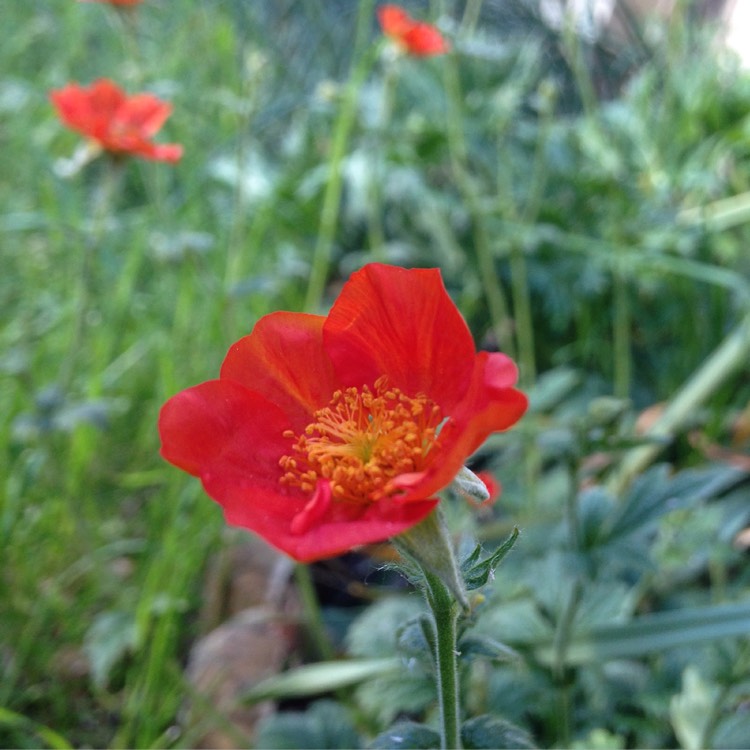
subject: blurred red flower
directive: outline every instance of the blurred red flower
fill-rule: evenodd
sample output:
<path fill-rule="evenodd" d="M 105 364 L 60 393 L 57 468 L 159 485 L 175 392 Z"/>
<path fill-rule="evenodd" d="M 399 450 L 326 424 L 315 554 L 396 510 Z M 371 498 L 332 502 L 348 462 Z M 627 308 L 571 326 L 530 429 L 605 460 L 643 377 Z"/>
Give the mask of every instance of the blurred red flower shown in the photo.
<path fill-rule="evenodd" d="M 435 26 L 414 20 L 401 6 L 393 4 L 386 4 L 379 7 L 377 13 L 379 22 L 384 34 L 392 39 L 405 51 L 415 56 L 432 56 L 446 53 L 450 48 L 449 43 Z"/>
<path fill-rule="evenodd" d="M 485 505 L 491 505 L 499 497 L 502 488 L 500 483 L 490 471 L 480 471 L 477 475 L 479 479 L 483 482 L 489 494 L 488 499 L 481 504 Z"/>
<path fill-rule="evenodd" d="M 50 98 L 64 124 L 95 142 L 103 149 L 116 155 L 133 155 L 152 160 L 171 162 L 176 162 L 181 158 L 183 150 L 179 144 L 156 144 L 150 140 L 161 128 L 171 112 L 171 105 L 150 94 L 137 94 L 130 97 L 111 80 L 99 79 L 86 88 L 73 83 L 51 93 Z"/>
<path fill-rule="evenodd" d="M 351 276 L 327 317 L 281 311 L 261 318 L 251 333 L 230 347 L 218 378 L 178 393 L 163 406 L 159 420 L 163 457 L 201 480 L 207 493 L 222 505 L 228 523 L 252 530 L 300 562 L 319 559 L 400 534 L 426 517 L 438 503 L 435 494 L 450 484 L 469 456 L 490 433 L 510 427 L 524 414 L 528 399 L 514 387 L 518 370 L 503 353 L 476 352 L 468 327 L 448 295 L 437 269 L 408 270 L 372 263 Z"/>
<path fill-rule="evenodd" d="M 140 4 L 144 0 L 79 0 L 79 2 L 98 2 L 118 6 L 132 6 Z"/>

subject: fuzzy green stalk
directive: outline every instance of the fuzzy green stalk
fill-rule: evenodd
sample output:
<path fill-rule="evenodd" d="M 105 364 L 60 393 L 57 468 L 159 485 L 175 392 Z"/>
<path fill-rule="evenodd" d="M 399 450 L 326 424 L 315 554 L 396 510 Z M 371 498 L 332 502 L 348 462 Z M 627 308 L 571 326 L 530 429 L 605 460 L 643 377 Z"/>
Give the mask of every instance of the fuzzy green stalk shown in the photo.
<path fill-rule="evenodd" d="M 486 219 L 475 187 L 469 173 L 467 150 L 464 138 L 461 111 L 462 96 L 456 57 L 451 53 L 444 66 L 444 80 L 447 98 L 448 134 L 449 147 L 453 174 L 460 193 L 467 206 L 472 219 L 477 256 L 483 290 L 488 305 L 492 327 L 500 349 L 514 359 L 515 348 L 508 312 L 508 306 L 503 288 L 496 272 Z"/>
<path fill-rule="evenodd" d="M 359 6 L 353 55 L 354 67 L 345 90 L 343 99 L 334 128 L 329 165 L 329 174 L 324 196 L 319 227 L 305 300 L 304 309 L 315 313 L 320 307 L 325 287 L 340 209 L 343 182 L 342 165 L 354 123 L 359 92 L 374 62 L 374 52 L 366 53 L 371 26 L 374 0 L 363 0 Z"/>
<path fill-rule="evenodd" d="M 459 687 L 457 663 L 457 627 L 458 605 L 451 593 L 439 577 L 424 569 L 425 597 L 432 613 L 435 639 L 435 661 L 440 714 L 441 746 L 443 750 L 460 748 L 460 726 Z"/>
<path fill-rule="evenodd" d="M 467 613 L 470 609 L 463 579 L 455 557 L 452 540 L 439 507 L 438 508 L 419 523 L 396 537 L 392 541 L 407 563 L 406 567 L 409 574 L 416 573 L 432 615 L 432 631 L 431 645 L 434 649 L 441 729 L 441 749 L 460 748 L 460 724 L 459 691 L 457 665 L 457 618 L 460 610 Z M 471 483 L 467 476 L 461 478 Z"/>

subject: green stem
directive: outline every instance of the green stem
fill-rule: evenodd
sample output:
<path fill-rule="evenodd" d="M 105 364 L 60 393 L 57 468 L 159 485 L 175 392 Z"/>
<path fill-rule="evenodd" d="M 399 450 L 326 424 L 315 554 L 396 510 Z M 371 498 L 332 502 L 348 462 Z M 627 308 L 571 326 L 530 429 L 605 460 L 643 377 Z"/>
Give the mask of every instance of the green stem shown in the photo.
<path fill-rule="evenodd" d="M 70 388 L 75 370 L 81 366 L 80 350 L 86 335 L 87 319 L 93 288 L 95 284 L 95 255 L 103 237 L 111 214 L 115 196 L 118 190 L 124 166 L 122 162 L 114 160 L 107 155 L 103 168 L 102 178 L 91 200 L 91 218 L 88 235 L 83 244 L 80 269 L 77 276 L 78 289 L 74 296 L 76 307 L 72 336 L 67 355 L 62 363 L 59 379 L 61 386 L 65 392 Z"/>
<path fill-rule="evenodd" d="M 657 438 L 670 438 L 673 432 L 681 427 L 694 414 L 696 409 L 737 370 L 747 365 L 747 359 L 750 354 L 750 312 L 740 324 L 724 340 L 691 378 L 680 389 L 664 411 L 660 418 L 644 433 L 644 437 Z M 660 441 L 642 447 L 636 448 L 627 453 L 610 485 L 613 492 L 618 493 L 625 489 L 633 478 L 643 470 L 657 456 L 664 446 L 664 442 Z"/>
<path fill-rule="evenodd" d="M 449 590 L 438 577 L 423 569 L 426 599 L 432 613 L 435 632 L 435 656 L 441 727 L 441 748 L 445 749 L 460 748 L 459 695 L 457 660 L 457 624 L 458 607 Z"/>
<path fill-rule="evenodd" d="M 472 218 L 477 257 L 483 289 L 488 306 L 494 332 L 501 350 L 513 358 L 515 348 L 509 324 L 508 306 L 502 286 L 496 272 L 486 219 L 475 187 L 469 174 L 467 147 L 464 139 L 461 112 L 462 95 L 457 65 L 453 55 L 449 55 L 444 68 L 445 89 L 447 94 L 448 136 L 452 169 L 456 183 Z"/>
<path fill-rule="evenodd" d="M 314 587 L 310 567 L 305 564 L 297 564 L 294 569 L 295 581 L 302 604 L 306 625 L 318 657 L 326 662 L 334 659 L 335 655 L 329 639 L 326 633 L 318 597 Z"/>
<path fill-rule="evenodd" d="M 473 33 L 479 20 L 483 3 L 483 0 L 467 0 L 465 10 L 461 22 L 459 37 L 469 36 Z"/>
<path fill-rule="evenodd" d="M 613 308 L 614 306 L 613 337 L 614 356 L 613 393 L 618 398 L 625 399 L 629 398 L 632 366 L 631 357 L 631 320 L 629 296 L 627 280 L 623 272 L 617 268 L 613 276 L 614 295 Z"/>
<path fill-rule="evenodd" d="M 511 284 L 513 308 L 517 332 L 516 337 L 518 349 L 519 368 L 520 372 L 519 383 L 522 388 L 530 387 L 536 379 L 535 340 L 534 335 L 531 302 L 529 290 L 527 266 L 523 250 L 519 243 L 514 241 L 511 248 L 510 261 Z"/>
<path fill-rule="evenodd" d="M 368 239 L 372 256 L 377 261 L 384 260 L 385 232 L 383 226 L 383 206 L 381 186 L 381 181 L 385 173 L 382 149 L 387 140 L 387 133 L 390 122 L 397 76 L 396 61 L 391 60 L 387 62 L 383 77 L 382 90 L 382 115 L 373 133 L 374 139 L 371 148 L 373 155 L 372 173 L 368 188 Z"/>
<path fill-rule="evenodd" d="M 324 195 L 319 228 L 305 301 L 305 310 L 312 312 L 317 311 L 320 306 L 325 287 L 339 214 L 343 180 L 342 165 L 355 118 L 358 94 L 374 61 L 374 53 L 364 54 L 364 50 L 369 38 L 374 0 L 364 0 L 360 2 L 353 56 L 355 66 L 345 90 L 344 97 L 334 129 L 329 166 L 329 175 Z"/>
<path fill-rule="evenodd" d="M 574 27 L 572 16 L 571 14 L 564 25 L 562 37 L 564 55 L 573 75 L 581 100 L 585 114 L 589 118 L 595 118 L 597 109 L 597 95 L 584 58 L 584 43 L 581 36 Z"/>
<path fill-rule="evenodd" d="M 223 283 L 224 287 L 222 322 L 228 338 L 236 336 L 234 321 L 237 306 L 234 290 L 246 269 L 257 269 L 257 257 L 261 239 L 268 225 L 268 211 L 265 206 L 255 207 L 253 220 L 248 231 L 247 224 L 249 211 L 244 193 L 243 178 L 249 156 L 248 138 L 257 108 L 257 94 L 261 90 L 260 71 L 247 69 L 243 77 L 240 93 L 243 104 L 237 115 L 235 129 L 238 134 L 235 152 L 235 162 L 237 166 L 237 178 L 232 199 L 232 211 L 227 240 L 226 258 Z M 246 59 L 246 50 L 244 46 L 238 50 L 240 59 Z"/>

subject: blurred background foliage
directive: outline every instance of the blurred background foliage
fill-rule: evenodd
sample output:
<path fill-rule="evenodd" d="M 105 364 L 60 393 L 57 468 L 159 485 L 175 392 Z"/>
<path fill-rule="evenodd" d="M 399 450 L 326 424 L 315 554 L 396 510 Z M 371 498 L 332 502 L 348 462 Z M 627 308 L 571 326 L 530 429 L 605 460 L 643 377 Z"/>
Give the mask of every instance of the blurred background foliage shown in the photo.
<path fill-rule="evenodd" d="M 750 437 L 750 255 L 750 78 L 724 53 L 696 3 L 679 2 L 669 21 L 639 18 L 618 3 L 614 24 L 602 29 L 553 24 L 533 0 L 404 3 L 416 15 L 437 22 L 453 43 L 452 55 L 427 61 L 394 56 L 381 41 L 371 1 L 145 0 L 134 20 L 97 3 L 31 1 L 5 4 L 0 76 L 0 379 L 0 550 L 0 746 L 192 746 L 200 739 L 179 718 L 189 687 L 183 673 L 191 645 L 203 634 L 204 573 L 213 554 L 237 542 L 197 485 L 160 461 L 155 427 L 158 408 L 175 391 L 216 375 L 226 348 L 274 308 L 323 312 L 350 271 L 371 260 L 440 268 L 480 347 L 505 349 L 517 359 L 533 408 L 519 430 L 490 439 L 473 466 L 495 472 L 505 488 L 498 506 L 477 512 L 449 502 L 451 521 L 459 540 L 477 537 L 491 549 L 517 524 L 523 533 L 464 635 L 464 688 L 468 716 L 490 713 L 511 724 L 485 731 L 510 746 L 731 748 L 750 738 L 748 549 Z M 430 719 L 433 697 L 424 645 L 406 626 L 415 603 L 390 581 L 348 607 L 322 602 L 336 654 L 354 659 L 401 656 L 409 673 L 383 671 L 336 701 L 295 702 L 260 726 L 257 743 L 265 747 L 365 745 L 395 721 Z M 60 126 L 48 101 L 49 89 L 106 76 L 132 90 L 149 89 L 175 105 L 162 139 L 183 143 L 186 155 L 178 167 L 128 162 L 114 206 L 104 216 L 94 208 L 107 172 L 103 161 L 65 175 L 79 138 Z M 360 563 L 343 561 L 349 577 L 361 575 Z M 471 746 L 489 741 L 475 724 Z M 207 709 L 205 721 L 227 722 Z"/>

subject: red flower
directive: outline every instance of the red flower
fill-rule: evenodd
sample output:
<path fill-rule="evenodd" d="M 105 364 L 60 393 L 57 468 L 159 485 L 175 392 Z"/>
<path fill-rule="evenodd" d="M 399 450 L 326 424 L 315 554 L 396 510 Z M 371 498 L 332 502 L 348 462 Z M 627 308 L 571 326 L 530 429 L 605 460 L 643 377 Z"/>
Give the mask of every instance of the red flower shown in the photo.
<path fill-rule="evenodd" d="M 103 149 L 117 155 L 133 155 L 153 160 L 175 162 L 182 157 L 182 147 L 177 144 L 156 144 L 150 140 L 160 129 L 171 112 L 171 105 L 150 94 L 137 94 L 130 97 L 114 83 L 106 79 L 99 79 L 86 88 L 72 83 L 59 90 L 51 92 L 50 97 L 62 122 L 70 128 L 82 134 L 98 144 Z"/>
<path fill-rule="evenodd" d="M 386 4 L 378 8 L 377 14 L 380 25 L 385 35 L 391 38 L 408 53 L 417 56 L 432 56 L 446 53 L 451 47 L 435 26 L 414 20 L 400 5 Z"/>
<path fill-rule="evenodd" d="M 518 376 L 514 363 L 502 353 L 476 353 L 470 331 L 444 288 L 439 270 L 410 270 L 372 263 L 351 276 L 327 317 L 278 311 L 260 319 L 251 334 L 231 346 L 218 378 L 180 392 L 165 404 L 158 419 L 164 458 L 201 480 L 207 493 L 223 506 L 228 523 L 250 529 L 300 562 L 337 555 L 356 546 L 385 539 L 401 533 L 427 516 L 439 501 L 433 496 L 452 481 L 467 459 L 491 433 L 512 426 L 526 410 L 527 398 L 513 387 Z"/>

